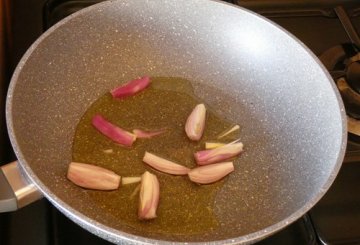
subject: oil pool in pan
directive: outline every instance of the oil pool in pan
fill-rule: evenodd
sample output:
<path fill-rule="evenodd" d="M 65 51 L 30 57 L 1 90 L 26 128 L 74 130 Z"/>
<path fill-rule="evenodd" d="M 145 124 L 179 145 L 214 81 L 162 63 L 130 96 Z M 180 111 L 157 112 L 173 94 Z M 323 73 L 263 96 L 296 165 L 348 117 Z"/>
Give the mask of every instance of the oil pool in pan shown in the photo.
<path fill-rule="evenodd" d="M 199 185 L 190 181 L 187 176 L 175 176 L 158 172 L 142 162 L 145 151 L 170 159 L 187 167 L 192 168 L 196 166 L 193 155 L 195 151 L 203 149 L 205 141 L 214 140 L 218 134 L 230 127 L 233 123 L 218 117 L 208 107 L 205 131 L 200 142 L 193 142 L 188 139 L 184 131 L 185 121 L 196 104 L 203 103 L 195 96 L 190 82 L 180 78 L 152 78 L 151 86 L 140 93 L 125 99 L 114 99 L 109 92 L 99 98 L 85 113 L 76 129 L 73 146 L 73 161 L 93 164 L 109 169 L 122 176 L 140 176 L 147 170 L 157 175 L 160 183 L 160 201 L 157 213 L 157 218 L 153 220 L 140 221 L 137 216 L 139 197 L 134 192 L 138 184 L 133 184 L 122 186 L 116 191 L 105 191 L 85 190 L 96 205 L 109 212 L 117 219 L 136 229 L 159 233 L 184 234 L 192 234 L 209 232 L 219 225 L 213 209 L 216 194 L 227 179 L 208 185 Z M 101 114 L 110 121 L 130 131 L 135 128 L 154 130 L 166 128 L 166 133 L 149 139 L 138 139 L 131 148 L 123 148 L 98 132 L 91 124 L 91 118 L 96 114 Z"/>

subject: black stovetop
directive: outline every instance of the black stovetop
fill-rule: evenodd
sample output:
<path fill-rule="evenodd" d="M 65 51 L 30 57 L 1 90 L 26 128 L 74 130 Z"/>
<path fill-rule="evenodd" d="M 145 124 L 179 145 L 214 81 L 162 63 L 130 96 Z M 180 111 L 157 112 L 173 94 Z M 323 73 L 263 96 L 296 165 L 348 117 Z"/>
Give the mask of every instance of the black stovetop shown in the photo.
<path fill-rule="evenodd" d="M 290 245 L 305 244 L 360 244 L 360 143 L 355 141 L 350 136 L 346 158 L 338 176 L 333 185 L 321 201 L 307 214 L 287 228 L 257 244 L 263 245 L 274 244 L 286 244 Z M 292 0 L 254 0 L 250 1 L 234 0 L 229 2 L 240 5 L 255 11 L 269 18 L 292 33 L 308 46 L 318 57 L 331 47 L 349 42 L 349 38 L 346 33 L 334 10 L 336 6 L 342 5 L 350 17 L 356 29 L 360 30 L 360 0 L 319 0 L 315 1 L 307 0 L 300 1 Z M 27 244 L 107 244 L 109 243 L 84 230 L 65 217 L 44 199 L 37 202 L 14 213 L 0 214 L 0 244 L 8 245 Z M 14 47 L 12 65 L 9 69 L 13 70 L 20 57 L 35 38 L 52 25 L 69 14 L 100 1 L 92 0 L 47 0 L 28 0 L 27 4 L 19 0 L 15 0 L 13 18 L 15 25 L 13 33 Z M 1 159 L 10 159 L 14 157 L 10 147 L 7 146 L 8 156 Z M 31 24 L 18 20 L 22 18 L 38 21 Z M 20 32 L 26 25 L 30 25 L 28 31 Z M 2 139 L 3 143 L 8 146 L 8 139 Z M 1 137 L 6 138 L 6 132 L 1 132 Z"/>

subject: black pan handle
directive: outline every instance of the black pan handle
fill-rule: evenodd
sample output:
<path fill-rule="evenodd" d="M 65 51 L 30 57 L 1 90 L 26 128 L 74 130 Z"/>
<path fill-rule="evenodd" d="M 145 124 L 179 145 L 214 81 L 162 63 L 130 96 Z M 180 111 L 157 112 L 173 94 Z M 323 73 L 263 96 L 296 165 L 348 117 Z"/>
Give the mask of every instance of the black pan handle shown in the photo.
<path fill-rule="evenodd" d="M 34 184 L 22 175 L 18 165 L 17 161 L 10 163 L 0 167 L 0 212 L 7 212 L 14 211 L 31 203 L 43 197 L 41 193 Z"/>

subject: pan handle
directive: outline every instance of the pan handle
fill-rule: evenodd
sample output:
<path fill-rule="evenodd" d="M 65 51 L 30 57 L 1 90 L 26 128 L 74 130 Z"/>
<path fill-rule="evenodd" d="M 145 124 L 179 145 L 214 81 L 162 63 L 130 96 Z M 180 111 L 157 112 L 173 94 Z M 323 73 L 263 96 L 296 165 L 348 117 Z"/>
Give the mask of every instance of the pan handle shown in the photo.
<path fill-rule="evenodd" d="M 18 165 L 17 160 L 8 164 L 4 165 L 0 167 L 0 212 L 7 212 L 14 211 L 27 205 L 43 197 L 42 195 L 35 185 L 28 180 L 22 175 Z"/>

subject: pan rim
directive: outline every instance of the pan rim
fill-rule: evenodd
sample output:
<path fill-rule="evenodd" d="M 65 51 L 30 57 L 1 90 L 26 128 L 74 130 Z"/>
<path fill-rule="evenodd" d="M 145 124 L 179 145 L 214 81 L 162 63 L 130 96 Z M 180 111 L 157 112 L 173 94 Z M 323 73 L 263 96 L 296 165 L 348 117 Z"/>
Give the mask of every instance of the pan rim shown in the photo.
<path fill-rule="evenodd" d="M 13 93 L 16 87 L 17 81 L 23 67 L 42 41 L 49 36 L 60 27 L 64 25 L 71 20 L 87 13 L 107 4 L 111 5 L 114 2 L 119 2 L 123 0 L 111 0 L 96 4 L 81 10 L 65 18 L 57 23 L 41 35 L 30 47 L 23 56 L 17 66 L 11 79 L 7 95 L 6 104 L 6 119 L 9 136 L 12 146 L 20 164 L 20 166 L 26 177 L 37 186 L 37 187 L 51 203 L 65 215 L 85 229 L 94 234 L 106 240 L 116 243 L 124 242 L 136 244 L 151 244 L 155 243 L 170 244 L 178 244 L 176 242 L 146 238 L 142 236 L 138 236 L 109 227 L 92 219 L 73 208 L 54 194 L 37 176 L 28 164 L 18 146 L 14 130 L 12 119 L 12 113 Z M 322 187 L 315 193 L 313 197 L 294 213 L 282 220 L 261 230 L 238 237 L 221 240 L 211 241 L 212 244 L 236 244 L 240 243 L 245 244 L 253 243 L 263 239 L 283 229 L 290 224 L 296 221 L 312 208 L 324 195 L 333 183 L 342 165 L 345 154 L 347 139 L 347 122 L 344 104 L 332 78 L 324 66 L 308 47 L 292 34 L 277 24 L 266 18 L 245 8 L 232 4 L 218 0 L 210 0 L 213 2 L 228 5 L 236 8 L 258 19 L 278 28 L 282 32 L 300 45 L 304 50 L 308 54 L 314 59 L 326 76 L 332 87 L 335 94 L 340 112 L 342 124 L 342 133 L 341 146 L 338 153 L 336 163 L 333 168 L 329 177 Z M 209 242 L 187 242 L 187 244 L 204 244 Z"/>

